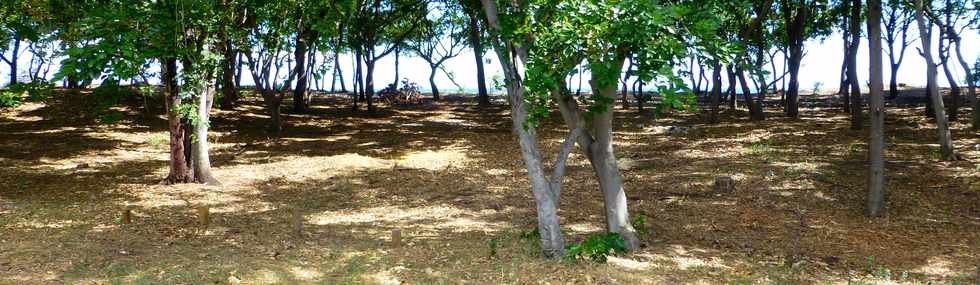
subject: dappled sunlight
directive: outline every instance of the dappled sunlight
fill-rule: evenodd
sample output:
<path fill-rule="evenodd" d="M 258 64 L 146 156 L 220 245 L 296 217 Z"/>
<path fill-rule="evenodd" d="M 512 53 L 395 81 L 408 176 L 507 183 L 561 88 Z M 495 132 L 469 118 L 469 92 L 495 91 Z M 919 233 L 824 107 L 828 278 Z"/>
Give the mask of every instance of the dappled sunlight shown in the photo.
<path fill-rule="evenodd" d="M 410 208 L 385 206 L 354 210 L 328 211 L 314 214 L 306 218 L 311 223 L 317 225 L 356 225 L 361 224 L 374 225 L 411 226 L 420 228 L 437 229 L 453 231 L 493 231 L 498 230 L 505 224 L 500 222 L 490 222 L 482 220 L 478 213 L 474 213 L 451 206 L 443 205 L 437 206 Z"/>
<path fill-rule="evenodd" d="M 442 170 L 448 167 L 464 167 L 468 160 L 466 153 L 464 148 L 456 147 L 450 147 L 436 151 L 427 150 L 411 152 L 403 156 L 396 161 L 398 167 L 404 167 L 422 169 L 433 171 Z"/>

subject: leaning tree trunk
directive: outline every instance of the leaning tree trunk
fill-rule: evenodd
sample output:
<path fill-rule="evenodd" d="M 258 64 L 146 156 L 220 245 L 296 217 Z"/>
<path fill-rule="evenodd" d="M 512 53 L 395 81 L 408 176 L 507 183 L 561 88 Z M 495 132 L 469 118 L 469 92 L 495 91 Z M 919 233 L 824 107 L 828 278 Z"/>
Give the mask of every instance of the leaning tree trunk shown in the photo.
<path fill-rule="evenodd" d="M 730 110 L 735 110 L 737 107 L 737 96 L 736 98 L 737 90 L 736 75 L 732 66 L 733 65 L 727 65 L 728 85 L 728 92 L 729 98 L 728 102 Z"/>
<path fill-rule="evenodd" d="M 748 84 L 748 81 L 746 77 L 744 69 L 741 66 L 737 68 L 738 78 L 743 91 L 743 98 L 745 99 L 745 103 L 750 113 L 751 118 L 756 105 L 752 97 L 751 90 Z"/>
<path fill-rule="evenodd" d="M 212 84 L 204 84 L 203 93 L 197 96 L 197 114 L 198 118 L 197 122 L 194 126 L 194 133 L 195 137 L 193 145 L 193 152 L 192 156 L 194 160 L 193 167 L 196 182 L 211 185 L 220 185 L 220 182 L 212 175 L 209 154 L 209 148 L 208 135 L 210 122 L 209 115 L 212 104 L 215 91 Z"/>
<path fill-rule="evenodd" d="M 969 98 L 973 99 L 973 123 L 972 125 L 974 130 L 980 130 L 980 98 L 977 97 L 976 90 L 976 81 L 974 70 L 972 70 L 963 57 L 961 50 L 961 38 L 957 37 L 953 38 L 957 59 L 966 74 Z"/>
<path fill-rule="evenodd" d="M 961 104 L 961 92 L 955 76 L 951 71 L 949 67 L 949 59 L 950 55 L 949 48 L 945 46 L 944 38 L 946 39 L 945 33 L 940 33 L 944 35 L 939 38 L 939 56 L 944 73 L 950 87 L 950 95 L 952 99 L 948 108 L 948 120 L 954 122 L 958 120 L 959 110 Z"/>
<path fill-rule="evenodd" d="M 868 0 L 868 11 L 867 20 L 870 55 L 870 111 L 871 127 L 869 139 L 869 156 L 870 160 L 869 189 L 867 209 L 868 215 L 874 217 L 883 214 L 885 203 L 885 174 L 883 153 L 884 149 L 884 121 L 885 111 L 883 85 L 883 63 L 880 20 L 881 16 L 881 5 L 880 0 Z"/>
<path fill-rule="evenodd" d="M 857 57 L 860 41 L 861 30 L 860 26 L 861 20 L 861 0 L 851 0 L 851 8 L 849 20 L 849 33 L 851 37 L 848 53 L 848 64 L 847 73 L 850 86 L 850 94 L 851 130 L 858 130 L 862 128 L 863 113 L 862 106 L 862 99 L 860 87 L 860 82 L 857 76 Z"/>
<path fill-rule="evenodd" d="M 169 184 L 189 182 L 191 176 L 191 169 L 188 168 L 187 158 L 184 148 L 184 137 L 185 133 L 184 126 L 179 115 L 175 109 L 181 102 L 181 98 L 179 97 L 176 79 L 177 64 L 174 58 L 162 59 L 162 72 L 164 87 L 166 93 L 166 108 L 168 120 L 168 127 L 170 135 L 170 150 L 169 173 L 164 182 Z"/>
<path fill-rule="evenodd" d="M 939 136 L 939 143 L 941 147 L 941 154 L 944 160 L 955 160 L 956 157 L 954 152 L 950 130 L 949 130 L 942 97 L 938 89 L 937 80 L 938 72 L 932 56 L 931 43 L 931 32 L 926 24 L 924 17 L 923 0 L 916 0 L 916 20 L 922 45 L 922 53 L 927 65 L 927 80 L 930 98 L 935 115 L 935 119 Z"/>

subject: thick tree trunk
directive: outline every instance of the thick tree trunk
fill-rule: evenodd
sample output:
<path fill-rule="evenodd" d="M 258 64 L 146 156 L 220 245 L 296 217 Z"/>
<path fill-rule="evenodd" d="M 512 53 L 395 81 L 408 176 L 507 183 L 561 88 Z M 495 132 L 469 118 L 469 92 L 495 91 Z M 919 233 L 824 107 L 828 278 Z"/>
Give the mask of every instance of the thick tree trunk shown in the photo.
<path fill-rule="evenodd" d="M 430 65 L 431 71 L 428 79 L 429 79 L 430 86 L 432 95 L 433 96 L 433 100 L 437 101 L 440 100 L 440 95 L 439 90 L 435 82 L 435 78 L 437 71 L 437 67 L 433 65 Z"/>
<path fill-rule="evenodd" d="M 282 101 L 276 93 L 272 90 L 262 90 L 265 103 L 267 111 L 270 117 L 269 126 L 268 126 L 270 131 L 277 135 L 281 132 L 282 128 L 281 111 L 281 105 Z"/>
<path fill-rule="evenodd" d="M 628 250 L 638 250 L 640 243 L 636 231 L 631 225 L 627 205 L 627 200 L 613 146 L 612 122 L 614 115 L 614 110 L 610 104 L 603 112 L 593 115 L 592 126 L 596 141 L 589 147 L 593 157 L 593 164 L 596 171 L 603 194 L 607 221 L 607 231 L 619 234 L 623 239 Z M 592 86 L 594 91 L 611 100 L 615 100 L 616 92 L 616 86 L 599 86 L 593 81 Z"/>
<path fill-rule="evenodd" d="M 308 82 L 306 74 L 306 62 L 308 50 L 308 43 L 309 33 L 305 27 L 301 27 L 297 34 L 295 42 L 294 57 L 296 65 L 294 71 L 297 75 L 296 87 L 293 91 L 293 111 L 297 113 L 305 113 L 309 107 L 306 104 L 307 82 Z"/>
<path fill-rule="evenodd" d="M 722 94 L 722 90 L 721 85 L 722 84 L 721 73 L 722 65 L 719 63 L 715 63 L 713 68 L 712 77 L 711 107 L 710 110 L 709 122 L 713 123 L 717 123 L 720 121 L 719 116 L 720 103 Z"/>
<path fill-rule="evenodd" d="M 191 175 L 187 163 L 187 159 L 184 148 L 184 140 L 185 130 L 180 117 L 175 111 L 176 106 L 181 104 L 176 80 L 177 64 L 175 58 L 162 59 L 162 79 L 166 94 L 166 108 L 168 120 L 168 127 L 170 135 L 170 151 L 169 172 L 164 182 L 169 184 L 189 182 Z"/>
<path fill-rule="evenodd" d="M 885 111 L 883 85 L 883 63 L 880 20 L 881 16 L 881 0 L 868 0 L 868 11 L 867 20 L 870 57 L 870 114 L 871 126 L 869 140 L 869 158 L 870 162 L 869 187 L 867 210 L 868 215 L 874 217 L 879 216 L 884 212 L 885 202 L 885 192 L 884 145 L 884 121 Z"/>
<path fill-rule="evenodd" d="M 898 65 L 890 64 L 890 69 L 891 71 L 889 85 L 889 92 L 888 99 L 893 100 L 897 98 L 899 93 L 898 86 L 897 77 Z"/>
<path fill-rule="evenodd" d="M 238 96 L 236 80 L 236 55 L 239 53 L 234 48 L 231 41 L 226 39 L 223 45 L 223 53 L 224 61 L 222 64 L 222 78 L 221 82 L 222 92 L 222 96 L 219 104 L 221 109 L 230 110 L 234 108 L 238 100 Z"/>
<path fill-rule="evenodd" d="M 208 135 L 210 122 L 209 115 L 212 104 L 215 91 L 212 84 L 205 84 L 204 93 L 197 96 L 198 111 L 197 109 L 198 121 L 194 126 L 194 132 L 195 136 L 193 146 L 193 152 L 192 156 L 194 160 L 193 167 L 196 182 L 211 185 L 220 185 L 220 182 L 212 175 L 209 154 L 209 148 Z"/>
<path fill-rule="evenodd" d="M 850 94 L 851 130 L 858 130 L 862 128 L 863 120 L 863 116 L 862 99 L 860 87 L 860 81 L 857 76 L 857 55 L 860 43 L 861 25 L 861 11 L 862 9 L 860 0 L 852 0 L 850 7 L 851 8 L 849 20 L 849 33 L 851 37 L 848 53 L 848 79 L 850 86 Z"/>
<path fill-rule="evenodd" d="M 784 93 L 786 96 L 786 112 L 789 117 L 794 118 L 799 118 L 799 70 L 803 55 L 803 35 L 806 23 L 808 19 L 806 3 L 794 3 L 791 5 L 784 5 L 784 9 L 786 21 L 789 44 L 787 48 L 789 55 L 784 68 L 788 65 L 790 77 L 788 90 Z"/>
<path fill-rule="evenodd" d="M 925 58 L 927 66 L 927 79 L 932 106 L 935 113 L 935 119 L 939 136 L 939 143 L 941 147 L 941 154 L 944 160 L 955 160 L 956 156 L 953 149 L 952 140 L 946 117 L 941 94 L 939 93 L 937 81 L 938 72 L 932 56 L 931 43 L 931 32 L 924 19 L 923 0 L 916 0 L 916 20 L 922 45 L 922 56 Z"/>

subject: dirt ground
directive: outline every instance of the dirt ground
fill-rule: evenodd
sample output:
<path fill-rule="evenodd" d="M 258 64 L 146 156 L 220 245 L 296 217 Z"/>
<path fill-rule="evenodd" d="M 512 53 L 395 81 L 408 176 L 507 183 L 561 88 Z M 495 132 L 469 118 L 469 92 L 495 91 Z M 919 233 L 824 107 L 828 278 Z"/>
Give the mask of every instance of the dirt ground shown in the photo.
<path fill-rule="evenodd" d="M 215 112 L 212 163 L 222 186 L 158 185 L 167 172 L 167 134 L 163 116 L 143 116 L 137 109 L 122 108 L 128 115 L 116 125 L 99 124 L 82 110 L 88 95 L 58 96 L 46 104 L 30 103 L 0 112 L 0 284 L 681 284 L 878 284 L 903 283 L 974 284 L 980 260 L 980 147 L 977 133 L 968 129 L 968 112 L 952 125 L 956 148 L 965 160 L 944 163 L 938 159 L 937 132 L 919 107 L 889 108 L 886 122 L 888 195 L 888 216 L 876 219 L 865 218 L 867 131 L 850 131 L 848 115 L 815 99 L 796 121 L 769 107 L 765 122 L 749 122 L 744 110 L 724 110 L 722 124 L 709 125 L 695 113 L 672 113 L 653 121 L 651 114 L 616 108 L 616 144 L 632 214 L 644 216 L 649 228 L 641 251 L 610 258 L 607 264 L 553 262 L 540 258 L 534 241 L 521 237 L 535 226 L 534 204 L 505 106 L 480 108 L 468 101 L 381 108 L 377 113 L 351 112 L 341 98 L 317 99 L 310 114 L 292 114 L 286 107 L 284 130 L 277 139 L 263 129 L 267 121 L 258 98 L 249 98 L 236 110 Z M 597 182 L 582 154 L 572 154 L 559 214 L 570 243 L 603 231 L 602 205 Z M 555 115 L 541 133 L 543 149 L 550 162 L 565 132 Z M 715 176 L 733 176 L 737 191 L 718 195 L 710 191 Z M 200 226 L 196 208 L 210 208 L 210 225 Z M 123 225 L 120 213 L 131 207 L 133 222 Z M 301 217 L 302 233 L 295 235 L 294 213 Z M 401 231 L 401 245 L 392 242 L 392 230 Z"/>

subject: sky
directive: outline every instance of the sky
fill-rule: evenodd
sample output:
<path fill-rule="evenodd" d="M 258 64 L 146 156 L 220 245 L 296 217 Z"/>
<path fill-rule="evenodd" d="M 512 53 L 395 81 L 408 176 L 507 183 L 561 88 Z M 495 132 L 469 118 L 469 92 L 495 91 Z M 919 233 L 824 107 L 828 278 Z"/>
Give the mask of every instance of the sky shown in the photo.
<path fill-rule="evenodd" d="M 837 88 L 843 55 L 842 39 L 840 33 L 835 33 L 824 39 L 813 39 L 805 43 L 805 55 L 801 64 L 800 82 L 802 90 L 812 90 L 815 85 L 820 84 L 823 91 Z M 925 86 L 925 60 L 916 52 L 921 45 L 917 39 L 908 49 L 903 63 L 898 73 L 898 82 L 914 86 Z M 444 62 L 446 69 L 454 74 L 457 82 L 469 92 L 476 89 L 476 67 L 473 53 L 467 50 L 456 57 Z M 407 52 L 400 56 L 399 75 L 419 84 L 423 91 L 429 91 L 428 77 L 431 70 L 425 61 Z M 962 36 L 962 50 L 964 58 L 972 67 L 980 54 L 980 35 L 977 30 L 966 30 Z M 377 62 L 374 76 L 376 89 L 383 88 L 395 79 L 394 56 L 390 55 Z M 867 81 L 869 61 L 867 39 L 862 38 L 858 58 L 858 76 L 863 81 Z M 488 51 L 484 58 L 488 88 L 493 88 L 490 80 L 493 75 L 502 73 L 494 51 Z M 436 83 L 441 92 L 454 92 L 458 90 L 446 74 L 441 71 L 436 75 Z M 347 88 L 351 89 L 352 57 L 348 54 L 342 54 L 340 60 L 341 69 L 346 79 Z M 19 58 L 20 65 L 19 72 L 26 75 L 27 65 L 30 60 L 28 52 Z M 7 83 L 9 68 L 6 64 L 0 64 L 0 82 Z M 952 62 L 952 70 L 962 82 L 965 74 L 957 62 Z M 884 55 L 886 89 L 891 71 L 888 65 L 888 56 Z M 243 74 L 242 85 L 248 85 L 253 83 L 246 70 Z M 941 68 L 938 82 L 942 86 L 949 86 Z M 329 73 L 321 88 L 329 89 Z M 49 78 L 57 69 L 57 64 L 50 69 Z M 782 70 L 782 62 L 777 60 L 777 69 Z M 933 50 L 937 49 L 937 39 L 933 39 Z M 584 86 L 588 81 L 588 71 L 584 75 Z M 913 27 L 909 32 L 917 34 L 917 30 Z M 577 76 L 571 80 L 577 83 Z M 934 57 L 938 57 L 938 53 L 934 51 Z"/>

